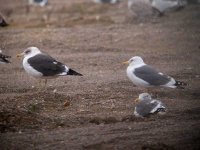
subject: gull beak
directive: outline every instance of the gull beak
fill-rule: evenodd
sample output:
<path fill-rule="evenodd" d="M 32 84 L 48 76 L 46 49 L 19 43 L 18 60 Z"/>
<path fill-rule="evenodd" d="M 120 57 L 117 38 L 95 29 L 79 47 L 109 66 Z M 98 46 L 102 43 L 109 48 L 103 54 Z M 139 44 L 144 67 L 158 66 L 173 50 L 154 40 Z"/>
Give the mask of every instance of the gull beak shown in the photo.
<path fill-rule="evenodd" d="M 18 57 L 18 58 L 23 56 L 25 54 L 23 53 L 19 53 L 21 54 L 17 54 L 16 57 Z"/>
<path fill-rule="evenodd" d="M 126 62 L 121 62 L 124 64 L 129 64 L 129 61 L 124 61 Z"/>
<path fill-rule="evenodd" d="M 139 98 L 137 98 L 134 100 L 136 104 L 137 103 L 140 101 Z"/>

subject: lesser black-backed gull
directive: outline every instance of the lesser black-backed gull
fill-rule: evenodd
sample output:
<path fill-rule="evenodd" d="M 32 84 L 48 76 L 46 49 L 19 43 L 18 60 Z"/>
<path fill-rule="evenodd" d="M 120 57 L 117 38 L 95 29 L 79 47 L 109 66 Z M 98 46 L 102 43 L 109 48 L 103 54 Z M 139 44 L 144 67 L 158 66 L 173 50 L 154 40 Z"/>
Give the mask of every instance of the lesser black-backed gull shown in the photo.
<path fill-rule="evenodd" d="M 54 77 L 62 76 L 73 75 L 77 76 L 81 76 L 83 75 L 75 71 L 63 64 L 64 63 L 59 62 L 50 56 L 41 52 L 37 47 L 29 47 L 22 53 L 17 55 L 18 57 L 23 56 L 24 56 L 23 62 L 23 66 L 26 72 L 30 75 L 36 78 L 45 79 L 45 84 L 46 86 L 47 79 L 56 78 Z"/>
<path fill-rule="evenodd" d="M 151 114 L 160 113 L 164 113 L 166 112 L 166 108 L 162 102 L 158 100 L 154 99 L 152 99 L 150 94 L 146 93 L 141 93 L 143 94 L 139 94 L 139 98 L 138 98 L 135 100 L 136 104 L 134 112 L 134 115 L 137 117 L 145 117 L 150 115 Z"/>
<path fill-rule="evenodd" d="M 37 5 L 43 7 L 46 5 L 47 5 L 48 1 L 49 0 L 28 0 L 30 5 Z"/>
<path fill-rule="evenodd" d="M 142 58 L 138 56 L 134 56 L 128 61 L 124 62 L 124 64 L 129 64 L 129 66 L 127 68 L 127 75 L 130 80 L 137 86 L 144 87 L 160 87 L 179 88 L 185 88 L 183 87 L 187 84 L 186 83 L 179 81 L 177 81 L 173 78 L 158 71 L 152 67 L 144 63 L 143 59 Z"/>
<path fill-rule="evenodd" d="M 0 63 L 10 63 L 9 59 L 8 61 L 7 58 L 11 58 L 11 56 L 9 56 L 2 54 L 2 51 L 0 49 Z"/>

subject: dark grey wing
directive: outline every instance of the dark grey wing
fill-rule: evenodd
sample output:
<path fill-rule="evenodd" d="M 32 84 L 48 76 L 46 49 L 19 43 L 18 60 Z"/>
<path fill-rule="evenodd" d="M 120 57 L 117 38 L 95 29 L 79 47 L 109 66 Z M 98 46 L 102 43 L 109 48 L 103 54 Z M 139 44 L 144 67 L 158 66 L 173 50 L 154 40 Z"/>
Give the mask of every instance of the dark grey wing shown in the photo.
<path fill-rule="evenodd" d="M 45 76 L 52 76 L 57 75 L 61 73 L 65 72 L 66 68 L 65 70 L 65 65 L 55 60 L 55 59 L 48 55 L 44 54 L 39 54 L 32 57 L 27 60 L 30 65 L 36 70 L 42 73 L 44 77 Z"/>
<path fill-rule="evenodd" d="M 136 110 L 139 115 L 144 116 L 144 117 L 149 115 L 152 110 L 158 105 L 158 102 L 151 103 L 151 100 L 146 100 L 144 101 L 140 101 L 136 106 Z"/>
<path fill-rule="evenodd" d="M 167 84 L 171 79 L 172 78 L 159 72 L 152 67 L 148 65 L 146 65 L 135 69 L 134 73 L 137 77 L 142 79 L 147 82 L 151 85 L 155 86 L 159 86 Z"/>

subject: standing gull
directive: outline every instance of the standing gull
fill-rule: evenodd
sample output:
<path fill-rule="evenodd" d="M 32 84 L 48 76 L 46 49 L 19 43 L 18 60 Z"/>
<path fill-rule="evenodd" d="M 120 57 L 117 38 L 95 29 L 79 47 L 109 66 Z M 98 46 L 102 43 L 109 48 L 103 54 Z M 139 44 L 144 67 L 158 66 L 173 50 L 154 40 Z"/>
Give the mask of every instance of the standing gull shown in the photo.
<path fill-rule="evenodd" d="M 157 100 L 151 98 L 150 94 L 147 93 L 143 93 L 138 96 L 140 97 L 135 100 L 136 104 L 134 112 L 134 115 L 137 117 L 145 117 L 151 115 L 149 114 L 164 113 L 166 112 L 166 108 L 161 101 Z"/>
<path fill-rule="evenodd" d="M 82 76 L 83 75 L 71 69 L 65 65 L 60 62 L 56 61 L 55 59 L 48 55 L 43 53 L 36 47 L 29 47 L 22 53 L 17 55 L 17 57 L 24 56 L 23 62 L 23 66 L 26 72 L 30 75 L 36 78 L 46 79 L 45 80 L 45 86 L 48 79 L 54 78 L 60 76 L 74 75 L 78 76 Z"/>
<path fill-rule="evenodd" d="M 8 61 L 7 58 L 11 58 L 11 56 L 9 56 L 2 54 L 2 51 L 0 49 L 0 63 L 10 63 L 9 59 Z"/>
<path fill-rule="evenodd" d="M 152 67 L 144 63 L 143 59 L 142 58 L 138 56 L 134 56 L 128 61 L 124 62 L 124 64 L 129 64 L 129 66 L 127 68 L 127 75 L 130 80 L 137 86 L 144 87 L 159 87 L 178 88 L 184 88 L 185 85 L 186 87 L 186 83 L 179 81 L 177 81 L 173 78 L 158 71 Z"/>

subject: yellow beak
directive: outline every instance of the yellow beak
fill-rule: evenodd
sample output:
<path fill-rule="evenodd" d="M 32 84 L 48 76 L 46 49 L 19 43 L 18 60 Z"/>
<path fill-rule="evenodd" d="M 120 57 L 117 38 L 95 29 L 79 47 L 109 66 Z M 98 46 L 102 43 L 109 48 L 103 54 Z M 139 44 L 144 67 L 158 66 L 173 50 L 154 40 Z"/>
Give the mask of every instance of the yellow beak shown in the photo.
<path fill-rule="evenodd" d="M 135 101 L 135 103 L 138 103 L 140 101 L 139 98 L 136 98 Z"/>
<path fill-rule="evenodd" d="M 23 56 L 25 54 L 23 53 L 19 53 L 21 54 L 17 54 L 16 57 L 18 57 L 18 58 Z"/>
<path fill-rule="evenodd" d="M 129 64 L 129 61 L 124 61 L 126 62 L 121 62 L 124 64 Z"/>

